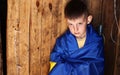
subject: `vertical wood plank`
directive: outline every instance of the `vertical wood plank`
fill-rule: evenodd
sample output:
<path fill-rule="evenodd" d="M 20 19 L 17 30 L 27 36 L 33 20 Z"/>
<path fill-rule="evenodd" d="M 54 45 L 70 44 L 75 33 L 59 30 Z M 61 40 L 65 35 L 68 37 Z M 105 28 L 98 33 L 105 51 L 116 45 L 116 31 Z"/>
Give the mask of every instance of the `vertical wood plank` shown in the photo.
<path fill-rule="evenodd" d="M 114 70 L 114 75 L 120 75 L 120 71 L 119 73 L 120 69 L 120 12 L 119 7 L 120 9 L 120 3 L 119 5 L 120 1 L 120 0 L 116 0 L 116 12 L 115 10 L 116 13 L 117 21 L 115 21 L 116 23 L 114 23 L 118 26 L 115 26 L 117 31 L 117 35 L 115 36 L 117 36 L 116 45 L 115 57 Z M 117 22 L 118 22 L 119 23 L 117 23 Z"/>
<path fill-rule="evenodd" d="M 117 39 L 118 37 L 117 44 L 117 49 L 119 52 L 118 53 L 118 57 L 117 62 L 118 60 L 117 64 L 118 62 L 117 66 L 118 68 L 117 69 L 117 73 L 118 71 L 117 75 L 120 75 L 120 9 L 118 13 L 119 13 L 119 24 L 118 29 L 119 27 L 118 34 Z M 120 7 L 120 5 L 117 6 Z M 118 2 L 120 2 L 119 0 Z"/>
<path fill-rule="evenodd" d="M 120 71 L 120 31 L 119 29 L 117 35 L 116 47 L 116 51 L 115 60 L 114 71 L 114 75 L 120 75 L 119 69 Z M 118 28 L 120 29 L 120 18 L 119 21 Z"/>
<path fill-rule="evenodd" d="M 41 41 L 42 35 L 40 34 L 42 33 L 41 30 L 42 23 L 41 25 L 41 20 L 42 16 L 41 18 L 42 14 L 41 16 L 42 12 L 42 0 L 31 0 L 31 11 L 30 26 L 30 75 L 42 75 L 41 72 L 42 65 L 41 64 L 40 57 L 41 59 L 40 55 L 42 44 L 41 46 Z"/>
<path fill-rule="evenodd" d="M 105 55 L 105 61 L 106 59 L 105 64 L 105 75 L 113 75 L 114 71 L 113 73 L 114 69 L 115 52 L 115 43 L 113 43 L 113 41 L 111 39 L 111 33 L 112 27 L 113 29 L 112 25 L 114 24 L 114 20 L 113 7 L 113 2 L 114 4 L 113 0 L 109 0 L 109 2 L 105 0 L 103 0 L 103 16 L 102 14 L 103 18 L 103 30 L 105 38 L 105 47 L 104 45 L 105 49 L 104 47 Z M 116 36 L 116 34 L 113 34 L 113 36 Z M 115 30 L 112 31 L 113 33 L 114 31 Z"/>
<path fill-rule="evenodd" d="M 102 17 L 101 19 L 102 13 L 102 0 L 88 0 L 88 7 L 90 11 L 91 15 L 92 13 L 93 19 L 92 23 L 94 27 L 96 27 L 101 24 L 102 24 L 101 21 Z"/>
<path fill-rule="evenodd" d="M 20 16 L 19 25 L 17 25 L 19 28 L 19 37 L 16 39 L 19 39 L 19 49 L 18 54 L 19 56 L 18 57 L 19 61 L 18 59 L 19 65 L 18 64 L 19 70 L 19 74 L 22 75 L 29 75 L 29 25 L 30 21 L 29 23 L 30 19 L 29 21 L 30 17 L 30 1 L 28 0 L 20 0 L 19 4 L 20 2 L 19 6 L 21 7 L 19 7 L 20 9 L 19 13 L 20 11 L 19 18 Z"/>
<path fill-rule="evenodd" d="M 53 0 L 52 3 L 53 4 L 52 15 L 53 18 L 52 19 L 51 34 L 51 48 L 49 49 L 53 50 L 52 49 L 57 37 L 60 36 L 62 28 L 60 28 L 64 26 L 62 26 L 63 14 L 63 0 L 59 1 L 60 0 Z"/>
<path fill-rule="evenodd" d="M 7 75 L 29 75 L 29 20 L 30 6 L 30 2 L 25 0 L 16 0 L 18 1 L 14 0 L 8 0 L 8 10 L 9 14 L 8 12 L 7 27 Z"/>
<path fill-rule="evenodd" d="M 48 75 L 49 63 L 49 57 L 50 51 L 50 47 L 51 41 L 50 43 L 51 37 L 51 32 L 50 34 L 51 30 L 52 18 L 53 2 L 52 0 L 48 0 L 47 2 L 47 0 L 43 0 L 42 3 L 42 17 L 41 21 L 42 29 L 41 30 L 42 34 L 41 32 L 42 37 L 41 35 L 42 39 L 41 44 L 42 42 L 41 46 L 40 55 L 41 53 L 40 57 L 41 65 L 40 64 L 41 68 L 41 74 L 39 75 Z"/>
<path fill-rule="evenodd" d="M 60 27 L 61 31 L 61 35 L 62 34 L 67 30 L 67 25 L 64 13 L 64 9 L 66 5 L 66 3 L 69 1 L 67 0 L 62 0 L 62 4 L 61 2 L 62 8 L 61 6 L 62 15 L 61 28 Z"/>
<path fill-rule="evenodd" d="M 16 42 L 17 38 L 16 38 L 18 34 L 16 30 L 17 28 L 16 29 L 17 21 L 19 18 L 19 14 L 18 16 L 19 12 L 18 6 L 19 8 L 18 4 L 19 6 L 19 0 L 8 0 L 7 5 L 8 3 L 8 9 L 6 10 L 10 13 L 7 13 L 7 17 L 8 15 L 7 20 L 7 38 L 5 39 L 7 39 L 6 43 L 7 41 L 6 45 L 7 44 L 6 48 L 7 46 L 6 50 L 7 48 L 7 75 L 18 75 L 17 60 L 16 62 L 17 56 L 16 49 L 17 51 L 16 45 L 17 47 Z"/>

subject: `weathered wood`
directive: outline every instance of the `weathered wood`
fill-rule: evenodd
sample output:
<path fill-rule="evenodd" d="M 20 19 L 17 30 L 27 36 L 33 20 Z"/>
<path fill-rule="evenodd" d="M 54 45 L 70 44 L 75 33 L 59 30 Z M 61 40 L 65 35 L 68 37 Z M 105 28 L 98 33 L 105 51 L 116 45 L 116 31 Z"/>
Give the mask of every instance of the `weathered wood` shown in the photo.
<path fill-rule="evenodd" d="M 62 5 L 63 1 L 61 0 L 62 1 L 57 0 L 53 0 L 52 3 L 52 18 L 53 16 L 52 20 L 51 31 L 51 51 L 52 49 L 57 37 L 60 35 L 61 31 L 61 27 L 62 23 L 61 24 L 62 20 L 62 13 L 63 15 L 62 11 L 59 11 L 63 9 L 62 7 L 64 7 Z"/>
<path fill-rule="evenodd" d="M 94 27 L 96 27 L 100 25 L 101 23 L 102 25 L 102 1 L 104 0 L 88 0 L 88 4 L 87 2 L 88 6 L 89 10 L 91 15 L 92 13 L 93 19 L 92 23 Z"/>
<path fill-rule="evenodd" d="M 53 4 L 54 1 L 50 0 L 49 1 L 45 0 L 43 0 L 42 3 L 42 16 L 41 23 L 42 27 L 41 30 L 42 34 L 41 32 L 42 37 L 41 35 L 42 40 L 41 43 L 42 43 L 41 46 L 40 55 L 41 53 L 40 57 L 41 59 L 40 58 L 41 64 L 41 75 L 48 75 L 49 69 L 49 59 L 50 49 L 51 41 L 50 43 L 51 39 L 51 32 L 52 18 L 52 11 L 54 7 Z"/>
<path fill-rule="evenodd" d="M 18 1 L 14 0 L 8 0 L 8 10 L 9 14 L 8 12 L 7 27 L 7 75 L 28 75 L 29 73 L 29 20 L 30 6 L 30 2 L 25 0 L 16 0 Z"/>
<path fill-rule="evenodd" d="M 105 38 L 105 47 L 104 45 L 105 49 L 104 47 L 105 55 L 105 75 L 113 75 L 114 71 L 113 73 L 114 69 L 114 65 L 115 55 L 115 45 L 111 39 L 111 35 L 112 26 L 114 23 L 113 7 L 113 0 L 108 0 L 110 1 L 103 0 L 103 7 L 105 8 L 102 8 L 103 12 L 102 10 L 103 14 L 102 17 L 103 15 L 103 30 Z M 113 34 L 113 36 L 116 36 L 116 34 Z M 113 31 L 112 32 L 114 32 L 114 28 Z"/>
<path fill-rule="evenodd" d="M 119 16 L 119 24 L 118 29 L 119 27 L 118 34 L 117 39 L 118 37 L 117 42 L 117 46 L 116 50 L 118 50 L 119 52 L 118 51 L 117 63 L 117 75 L 120 75 L 120 15 Z M 120 2 L 119 0 L 118 2 Z M 120 13 L 120 9 L 119 12 Z M 120 6 L 119 5 L 119 7 L 120 7 Z"/>
<path fill-rule="evenodd" d="M 20 0 L 19 3 L 19 9 L 20 7 L 19 11 L 20 15 L 19 13 L 19 24 L 17 26 L 19 27 L 18 32 L 19 30 L 19 34 L 17 40 L 18 38 L 18 56 L 19 54 L 17 61 L 18 59 L 18 68 L 19 66 L 18 70 L 20 75 L 29 75 L 29 31 L 30 17 L 30 1 L 28 0 Z"/>
<path fill-rule="evenodd" d="M 60 30 L 61 28 L 61 34 L 62 34 L 66 31 L 67 27 L 67 25 L 64 13 L 64 9 L 66 5 L 66 3 L 69 1 L 67 0 L 63 0 L 61 4 L 62 5 L 61 9 L 62 13 L 61 15 L 62 19 L 61 22 L 62 22 L 60 26 L 61 26 Z"/>
<path fill-rule="evenodd" d="M 120 71 L 119 73 L 120 69 L 120 31 L 119 29 L 117 35 L 116 47 L 116 51 L 115 55 L 116 53 L 115 58 L 114 71 L 114 75 L 120 75 Z M 120 18 L 119 21 L 119 25 L 118 23 L 119 26 L 118 27 L 120 30 Z"/>
<path fill-rule="evenodd" d="M 10 75 L 48 75 L 49 67 L 49 59 L 50 51 L 52 50 L 55 43 L 57 37 L 61 35 L 67 29 L 67 25 L 66 21 L 64 17 L 64 8 L 68 0 L 8 0 L 8 7 L 7 12 L 8 10 L 7 17 L 7 48 L 7 74 Z M 113 0 L 105 1 L 107 0 L 86 0 L 93 16 L 93 24 L 95 27 L 101 24 L 103 25 L 104 33 L 106 39 L 105 40 L 105 75 L 113 75 L 115 55 L 115 51 L 114 51 L 116 46 L 112 41 L 110 36 L 111 32 L 110 33 L 114 19 L 113 10 Z M 113 34 L 116 38 L 116 33 L 115 35 Z M 118 37 L 120 36 L 118 33 Z M 119 49 L 119 48 L 120 47 L 116 48 Z M 113 29 L 115 28 L 114 26 Z M 119 68 L 117 71 L 118 72 Z"/>
<path fill-rule="evenodd" d="M 42 47 L 41 42 L 41 38 L 42 40 L 41 35 L 42 37 L 41 33 L 42 35 L 41 29 L 42 25 L 41 24 L 41 18 L 42 14 L 41 16 L 42 12 L 42 0 L 31 0 L 31 6 L 30 21 L 30 59 L 29 64 L 30 62 L 30 69 L 29 67 L 30 71 L 30 75 L 41 75 L 41 67 L 40 54 L 41 50 L 40 52 L 41 49 L 41 45 Z"/>
<path fill-rule="evenodd" d="M 18 7 L 19 3 L 19 0 L 11 0 L 13 1 L 9 0 L 8 1 L 8 12 L 10 13 L 7 13 L 7 17 L 8 15 L 7 20 L 7 39 L 6 37 L 7 41 L 6 40 L 7 44 L 7 49 L 6 47 L 7 51 L 7 74 L 10 75 L 18 75 L 17 60 L 16 62 L 17 56 L 17 47 L 16 49 L 17 43 L 16 45 L 17 41 L 17 37 L 18 33 L 17 35 L 18 31 L 15 30 L 18 29 L 16 25 L 18 24 L 18 21 L 17 21 L 19 18 L 19 14 L 18 16 L 19 12 L 19 5 Z"/>
<path fill-rule="evenodd" d="M 114 75 L 120 75 L 120 71 L 119 73 L 120 69 L 120 9 L 119 11 L 120 5 L 120 0 L 116 0 L 116 9 L 115 14 L 116 12 L 116 18 L 118 18 L 114 20 L 116 20 L 115 23 L 116 27 L 115 25 L 117 32 L 117 36 L 116 34 L 117 37 L 116 44 L 115 57 L 114 70 Z"/>

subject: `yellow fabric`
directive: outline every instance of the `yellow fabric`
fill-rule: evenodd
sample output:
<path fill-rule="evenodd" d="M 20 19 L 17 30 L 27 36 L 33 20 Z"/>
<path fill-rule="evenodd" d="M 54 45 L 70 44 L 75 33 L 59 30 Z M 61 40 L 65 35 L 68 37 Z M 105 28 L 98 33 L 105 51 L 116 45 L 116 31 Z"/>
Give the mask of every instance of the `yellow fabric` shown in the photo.
<path fill-rule="evenodd" d="M 85 42 L 86 38 L 82 38 L 84 39 L 77 39 L 77 41 L 79 48 L 83 47 Z M 54 62 L 50 61 L 50 72 L 56 64 L 56 62 Z"/>
<path fill-rule="evenodd" d="M 86 37 L 82 39 L 77 39 L 77 41 L 79 48 L 83 47 L 86 39 Z"/>
<path fill-rule="evenodd" d="M 52 69 L 56 64 L 56 62 L 54 62 L 50 61 L 50 72 Z"/>

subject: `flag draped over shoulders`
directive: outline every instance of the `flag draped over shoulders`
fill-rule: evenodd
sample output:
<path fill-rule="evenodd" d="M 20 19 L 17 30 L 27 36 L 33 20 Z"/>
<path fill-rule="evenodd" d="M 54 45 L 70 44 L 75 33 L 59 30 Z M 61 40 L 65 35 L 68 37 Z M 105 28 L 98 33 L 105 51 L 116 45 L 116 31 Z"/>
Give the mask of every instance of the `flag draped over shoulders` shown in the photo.
<path fill-rule="evenodd" d="M 87 28 L 87 34 L 85 43 L 83 47 L 81 48 L 79 48 L 76 40 L 75 36 L 71 34 L 69 30 L 66 31 L 66 33 L 59 37 L 56 41 L 56 43 L 50 56 L 50 61 L 55 62 L 56 62 L 56 64 L 53 69 L 49 72 L 49 75 L 104 75 L 104 62 L 103 41 L 102 37 L 98 35 L 94 29 L 93 29 L 92 25 L 88 25 Z"/>

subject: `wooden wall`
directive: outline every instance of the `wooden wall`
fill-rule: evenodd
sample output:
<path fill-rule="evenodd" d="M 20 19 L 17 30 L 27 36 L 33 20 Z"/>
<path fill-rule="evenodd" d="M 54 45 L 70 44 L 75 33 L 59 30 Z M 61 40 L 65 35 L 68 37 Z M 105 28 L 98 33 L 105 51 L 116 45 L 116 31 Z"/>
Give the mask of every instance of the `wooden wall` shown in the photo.
<path fill-rule="evenodd" d="M 112 40 L 111 38 L 111 32 L 113 32 L 113 35 L 112 36 L 115 36 L 114 39 L 116 36 L 116 33 L 114 33 L 114 29 L 112 29 L 114 24 L 114 12 L 113 14 L 114 10 L 114 4 L 113 6 L 114 2 L 115 1 L 111 0 L 109 2 L 106 0 L 103 1 L 103 6 L 102 11 L 103 9 L 103 16 L 102 14 L 103 18 L 102 21 L 103 19 L 103 25 L 104 29 L 103 30 L 105 38 L 105 75 L 113 75 L 114 71 L 114 65 L 115 61 L 114 63 L 115 59 L 115 45 Z"/>
<path fill-rule="evenodd" d="M 7 75 L 48 75 L 49 63 L 49 56 L 50 52 L 52 49 L 54 44 L 57 37 L 63 33 L 66 29 L 66 22 L 64 16 L 64 7 L 67 1 L 68 0 L 8 0 L 7 5 L 8 3 L 7 16 L 7 40 L 6 44 L 7 52 Z M 113 25 L 114 20 L 113 7 L 113 0 L 108 0 L 110 1 L 104 0 L 86 0 L 87 4 L 88 3 L 90 11 L 92 14 L 94 18 L 92 23 L 93 23 L 95 28 L 101 24 L 103 25 L 103 31 L 105 38 L 105 75 L 120 75 L 117 73 L 118 74 L 114 74 L 117 72 L 118 68 L 114 69 L 116 65 L 115 64 L 116 60 L 118 60 L 119 59 L 114 56 L 119 53 L 116 53 L 117 49 L 119 52 L 119 42 L 120 34 L 115 31 L 114 30 L 117 27 L 112 27 Z M 110 37 L 111 32 L 111 28 L 113 28 L 113 34 L 114 38 L 118 40 L 118 45 L 114 44 Z"/>
<path fill-rule="evenodd" d="M 120 69 L 120 0 L 117 0 L 117 5 L 116 3 L 117 8 L 116 6 L 117 12 L 116 10 L 117 14 L 116 12 L 117 16 L 117 20 L 118 18 L 117 22 L 118 20 L 117 27 L 119 28 L 116 29 L 118 32 L 116 36 L 117 36 L 117 39 L 115 52 L 116 56 L 115 54 L 115 60 L 114 71 L 114 75 L 120 75 L 120 71 L 119 73 Z"/>
<path fill-rule="evenodd" d="M 47 75 L 49 66 L 49 54 L 54 44 L 56 38 L 66 29 L 64 17 L 63 12 L 65 2 L 66 4 L 65 0 L 8 0 L 8 5 L 7 24 L 7 74 L 10 75 Z"/>

